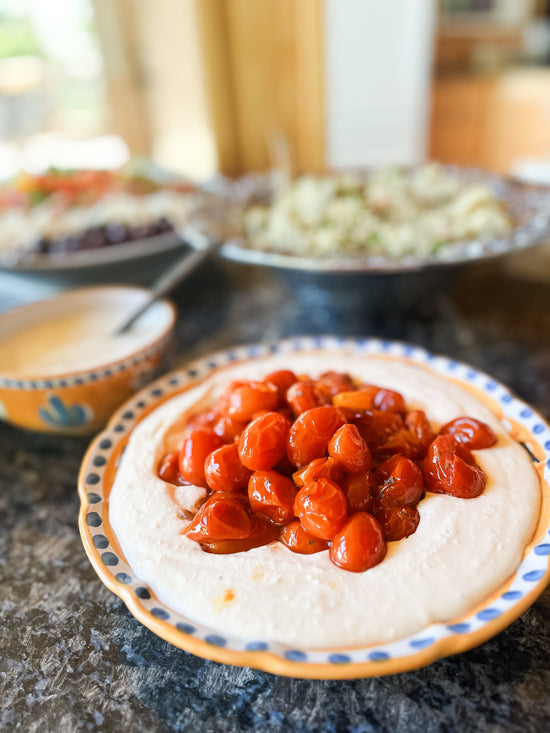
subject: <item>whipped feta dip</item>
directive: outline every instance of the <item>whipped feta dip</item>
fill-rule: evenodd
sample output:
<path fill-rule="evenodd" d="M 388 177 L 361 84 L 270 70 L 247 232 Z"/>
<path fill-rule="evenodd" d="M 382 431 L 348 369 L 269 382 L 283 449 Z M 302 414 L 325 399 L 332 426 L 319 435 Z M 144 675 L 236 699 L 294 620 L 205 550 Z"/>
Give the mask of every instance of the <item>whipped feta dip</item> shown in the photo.
<path fill-rule="evenodd" d="M 171 610 L 228 636 L 313 648 L 382 643 L 416 633 L 431 623 L 458 619 L 496 591 L 516 571 L 534 531 L 540 512 L 540 482 L 525 450 L 509 436 L 496 415 L 469 390 L 423 366 L 390 357 L 328 352 L 272 355 L 218 369 L 198 385 L 159 406 L 133 430 L 110 494 L 110 522 L 126 558 L 135 573 Z M 463 414 L 487 422 L 499 438 L 493 448 L 474 452 L 477 462 L 487 475 L 487 487 L 479 497 L 467 500 L 428 493 L 418 506 L 421 521 L 414 535 L 388 545 L 388 554 L 380 564 L 363 573 L 346 572 L 332 564 L 326 551 L 312 555 L 297 555 L 278 542 L 240 553 L 219 556 L 202 551 L 199 544 L 183 536 L 186 512 L 195 512 L 206 490 L 192 486 L 172 487 L 156 475 L 164 453 L 174 449 L 174 426 L 215 399 L 228 382 L 237 378 L 260 378 L 281 367 L 316 377 L 327 370 L 347 371 L 355 378 L 401 391 L 409 409 L 424 409 L 434 429 Z"/>

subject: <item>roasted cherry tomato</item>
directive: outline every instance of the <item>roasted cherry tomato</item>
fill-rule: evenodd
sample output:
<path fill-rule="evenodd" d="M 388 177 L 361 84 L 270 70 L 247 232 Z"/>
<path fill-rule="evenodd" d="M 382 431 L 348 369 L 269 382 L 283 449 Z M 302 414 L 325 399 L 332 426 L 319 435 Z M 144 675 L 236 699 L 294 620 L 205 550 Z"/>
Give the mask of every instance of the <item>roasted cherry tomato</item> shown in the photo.
<path fill-rule="evenodd" d="M 347 474 L 340 480 L 339 484 L 345 496 L 349 514 L 360 511 L 370 512 L 373 505 L 373 491 L 376 485 L 374 478 L 371 472 L 357 474 Z"/>
<path fill-rule="evenodd" d="M 356 426 L 351 424 L 345 424 L 334 433 L 328 444 L 328 453 L 333 459 L 341 464 L 348 473 L 356 474 L 367 472 L 371 466 L 371 454 L 367 445 L 361 436 Z"/>
<path fill-rule="evenodd" d="M 286 399 L 289 405 L 293 411 L 294 415 L 298 415 L 315 407 L 320 405 L 320 399 L 315 387 L 315 383 L 311 380 L 302 380 L 296 382 L 287 390 Z"/>
<path fill-rule="evenodd" d="M 213 542 L 232 539 L 244 539 L 250 537 L 254 527 L 246 499 L 233 494 L 222 492 L 216 492 L 204 503 L 186 529 L 184 533 L 189 539 L 200 542 Z"/>
<path fill-rule="evenodd" d="M 338 484 L 343 476 L 343 467 L 331 457 L 314 459 L 303 468 L 293 473 L 292 477 L 294 482 L 297 487 L 301 487 L 314 480 L 320 478 L 327 478 Z"/>
<path fill-rule="evenodd" d="M 386 554 L 386 544 L 381 527 L 373 516 L 364 512 L 357 512 L 349 517 L 341 530 L 334 536 L 329 552 L 330 559 L 337 566 L 352 572 L 362 572 L 380 563 Z"/>
<path fill-rule="evenodd" d="M 212 425 L 213 431 L 222 438 L 223 441 L 227 443 L 233 442 L 238 439 L 244 430 L 247 424 L 247 421 L 237 421 L 230 417 L 222 415 L 218 417 Z"/>
<path fill-rule="evenodd" d="M 263 410 L 272 410 L 276 408 L 279 400 L 276 385 L 250 380 L 243 380 L 237 382 L 233 382 L 220 398 L 220 407 L 223 414 L 237 421 L 248 421 L 257 413 Z"/>
<path fill-rule="evenodd" d="M 420 518 L 417 508 L 413 506 L 388 506 L 376 505 L 373 512 L 381 527 L 386 541 L 396 541 L 409 536 L 416 531 Z"/>
<path fill-rule="evenodd" d="M 360 387 L 359 389 L 351 391 L 344 391 L 337 394 L 333 397 L 333 405 L 341 408 L 345 408 L 354 411 L 363 411 L 373 409 L 375 395 L 378 391 L 378 387 Z"/>
<path fill-rule="evenodd" d="M 162 459 L 158 474 L 160 478 L 169 483 L 177 485 L 185 483 L 184 482 L 179 472 L 179 452 L 175 451 L 176 452 L 167 453 Z"/>
<path fill-rule="evenodd" d="M 316 458 L 323 457 L 327 453 L 329 441 L 337 429 L 343 425 L 346 421 L 341 411 L 332 406 L 320 406 L 306 411 L 297 418 L 290 429 L 287 452 L 290 462 L 298 468 L 303 467 Z"/>
<path fill-rule="evenodd" d="M 437 493 L 443 493 L 462 498 L 473 498 L 481 494 L 486 484 L 486 476 L 482 469 L 477 465 L 474 457 L 466 445 L 456 441 L 452 435 L 440 435 L 431 444 L 424 462 L 424 478 L 427 490 Z"/>
<path fill-rule="evenodd" d="M 291 521 L 294 517 L 293 505 L 296 494 L 296 488 L 292 480 L 274 470 L 255 471 L 248 481 L 248 495 L 250 506 L 253 512 L 276 525 L 284 525 Z"/>
<path fill-rule="evenodd" d="M 405 402 L 403 396 L 396 391 L 380 387 L 374 397 L 373 404 L 374 409 L 375 409 L 400 413 L 405 413 Z"/>
<path fill-rule="evenodd" d="M 218 412 L 215 410 L 204 410 L 189 417 L 186 425 L 188 433 L 197 428 L 201 427 L 211 428 L 219 416 Z"/>
<path fill-rule="evenodd" d="M 477 450 L 489 448 L 495 444 L 497 439 L 495 434 L 489 425 L 471 417 L 463 416 L 465 417 L 459 417 L 445 424 L 441 429 L 439 435 L 452 435 L 456 441 L 465 445 L 471 450 Z"/>
<path fill-rule="evenodd" d="M 230 554 L 238 552 L 243 552 L 253 548 L 265 545 L 278 539 L 279 532 L 279 528 L 263 520 L 259 517 L 253 515 L 251 518 L 252 528 L 251 534 L 247 538 L 239 539 L 230 539 L 207 542 L 201 542 L 201 546 L 204 551 L 216 554 Z"/>
<path fill-rule="evenodd" d="M 415 456 L 408 456 L 414 460 L 425 457 L 429 446 L 435 437 L 435 435 L 423 410 L 412 410 L 405 415 L 405 425 L 415 437 L 417 450 Z"/>
<path fill-rule="evenodd" d="M 205 478 L 209 488 L 215 491 L 222 491 L 231 492 L 240 490 L 247 486 L 251 471 L 242 464 L 239 458 L 238 447 L 235 443 L 222 446 L 211 452 L 205 462 Z"/>
<path fill-rule="evenodd" d="M 427 451 L 429 446 L 435 437 L 430 425 L 423 411 L 412 411 L 406 415 L 405 420 L 404 427 L 392 435 L 381 445 L 376 449 L 379 456 L 389 456 L 398 453 L 402 454 L 413 460 L 419 460 L 425 457 Z"/>
<path fill-rule="evenodd" d="M 397 413 L 389 411 L 371 410 L 353 418 L 349 421 L 356 425 L 362 438 L 364 439 L 373 454 L 376 454 L 379 448 L 384 445 L 389 438 L 403 429 L 404 423 L 402 417 Z"/>
<path fill-rule="evenodd" d="M 328 542 L 320 539 L 310 534 L 304 529 L 299 520 L 293 520 L 281 529 L 279 536 L 280 541 L 287 547 L 294 552 L 300 554 L 313 554 L 329 548 Z"/>
<path fill-rule="evenodd" d="M 238 447 L 240 460 L 245 466 L 253 471 L 270 469 L 277 465 L 285 456 L 288 436 L 290 428 L 290 422 L 283 416 L 275 412 L 268 412 L 256 418 L 246 427 L 239 440 Z"/>
<path fill-rule="evenodd" d="M 280 403 L 284 403 L 287 391 L 294 383 L 298 381 L 298 378 L 294 372 L 290 370 L 280 370 L 269 373 L 264 379 L 264 382 L 273 384 L 277 388 L 279 400 Z"/>
<path fill-rule="evenodd" d="M 186 482 L 203 487 L 207 486 L 204 469 L 206 459 L 211 452 L 222 445 L 223 440 L 210 429 L 206 428 L 197 428 L 190 432 L 184 440 L 179 456 L 179 470 L 182 477 Z"/>
<path fill-rule="evenodd" d="M 328 479 L 320 478 L 306 485 L 297 493 L 294 504 L 294 513 L 300 520 L 305 530 L 314 536 L 326 540 L 331 540 L 344 524 L 347 516 L 347 506 L 345 497 L 338 485 Z"/>
<path fill-rule="evenodd" d="M 376 479 L 379 485 L 376 500 L 384 506 L 397 506 L 414 505 L 420 500 L 424 488 L 422 472 L 413 461 L 400 454 L 396 454 L 379 465 L 375 473 Z"/>
<path fill-rule="evenodd" d="M 355 389 L 355 385 L 350 375 L 330 371 L 321 375 L 316 381 L 315 385 L 322 402 L 330 405 L 334 396 L 339 393 Z"/>

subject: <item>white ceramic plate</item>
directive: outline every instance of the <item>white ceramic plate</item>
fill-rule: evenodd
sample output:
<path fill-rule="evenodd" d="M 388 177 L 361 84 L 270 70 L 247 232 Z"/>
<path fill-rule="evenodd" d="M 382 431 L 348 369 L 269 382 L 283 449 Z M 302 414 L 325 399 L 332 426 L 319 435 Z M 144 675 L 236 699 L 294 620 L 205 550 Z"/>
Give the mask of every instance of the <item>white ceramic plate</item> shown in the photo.
<path fill-rule="evenodd" d="M 115 414 L 106 430 L 95 439 L 82 464 L 79 481 L 81 504 L 80 529 L 85 549 L 101 580 L 122 599 L 135 617 L 162 638 L 199 656 L 229 664 L 254 667 L 289 676 L 327 679 L 372 676 L 396 673 L 424 666 L 441 657 L 458 653 L 484 642 L 504 629 L 531 605 L 549 583 L 550 535 L 550 428 L 534 410 L 511 394 L 507 388 L 487 375 L 467 365 L 442 356 L 435 356 L 416 346 L 379 340 L 300 337 L 270 345 L 245 346 L 219 353 L 190 365 L 187 369 L 167 375 L 138 394 Z M 237 361 L 253 359 L 273 353 L 286 353 L 291 365 L 293 352 L 317 350 L 342 354 L 342 350 L 361 355 L 381 355 L 426 366 L 438 374 L 460 382 L 466 389 L 475 391 L 505 422 L 531 455 L 541 479 L 542 503 L 537 528 L 514 575 L 499 589 L 462 617 L 430 625 L 414 634 L 389 643 L 326 649 L 287 646 L 259 639 L 252 641 L 226 636 L 183 616 L 161 602 L 125 559 L 109 520 L 109 495 L 122 451 L 135 425 L 158 406 L 206 377 L 212 371 Z"/>

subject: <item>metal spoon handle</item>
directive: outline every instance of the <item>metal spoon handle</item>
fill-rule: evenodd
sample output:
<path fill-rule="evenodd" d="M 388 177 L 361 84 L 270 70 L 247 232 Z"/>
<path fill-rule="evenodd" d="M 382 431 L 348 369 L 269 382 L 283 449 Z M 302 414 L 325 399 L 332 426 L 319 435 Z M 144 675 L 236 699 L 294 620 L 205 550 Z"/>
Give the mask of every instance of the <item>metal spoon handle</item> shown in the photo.
<path fill-rule="evenodd" d="M 122 324 L 116 331 L 117 335 L 125 333 L 150 306 L 154 302 L 168 293 L 206 259 L 206 257 L 219 247 L 219 242 L 208 238 L 197 230 L 189 227 L 182 232 L 182 238 L 194 247 L 194 251 L 185 255 L 176 265 L 160 276 L 153 284 L 148 298 Z"/>

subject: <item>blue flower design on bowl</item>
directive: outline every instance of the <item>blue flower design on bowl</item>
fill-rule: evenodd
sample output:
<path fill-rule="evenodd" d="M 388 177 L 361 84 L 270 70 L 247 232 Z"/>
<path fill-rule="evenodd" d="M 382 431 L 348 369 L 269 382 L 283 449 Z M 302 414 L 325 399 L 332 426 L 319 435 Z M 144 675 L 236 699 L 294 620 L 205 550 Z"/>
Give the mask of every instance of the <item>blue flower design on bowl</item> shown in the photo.
<path fill-rule="evenodd" d="M 89 423 L 93 416 L 93 412 L 89 406 L 81 404 L 66 405 L 59 396 L 49 395 L 47 399 L 49 403 L 49 407 L 40 407 L 38 412 L 40 417 L 45 424 L 55 428 L 64 427 L 80 427 Z"/>

